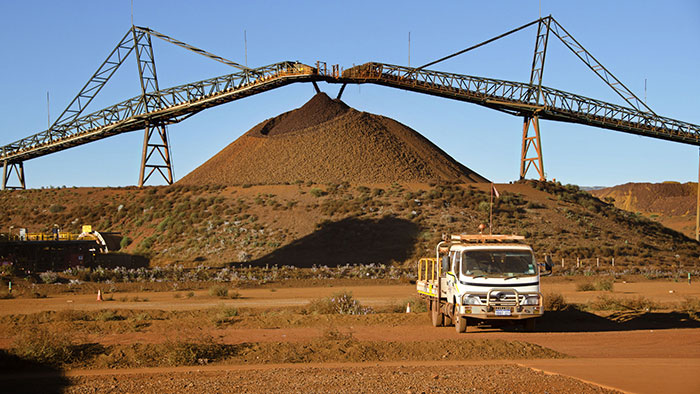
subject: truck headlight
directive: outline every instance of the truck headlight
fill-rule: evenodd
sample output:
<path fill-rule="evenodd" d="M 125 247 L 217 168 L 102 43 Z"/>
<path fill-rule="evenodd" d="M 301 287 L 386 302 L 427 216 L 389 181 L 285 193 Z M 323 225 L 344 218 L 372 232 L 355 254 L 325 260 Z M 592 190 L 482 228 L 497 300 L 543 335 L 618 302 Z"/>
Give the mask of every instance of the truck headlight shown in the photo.
<path fill-rule="evenodd" d="M 463 299 L 463 304 L 466 305 L 480 305 L 481 303 L 479 297 L 474 295 L 465 295 Z"/>
<path fill-rule="evenodd" d="M 522 305 L 538 305 L 539 303 L 539 296 L 527 296 L 523 302 Z"/>

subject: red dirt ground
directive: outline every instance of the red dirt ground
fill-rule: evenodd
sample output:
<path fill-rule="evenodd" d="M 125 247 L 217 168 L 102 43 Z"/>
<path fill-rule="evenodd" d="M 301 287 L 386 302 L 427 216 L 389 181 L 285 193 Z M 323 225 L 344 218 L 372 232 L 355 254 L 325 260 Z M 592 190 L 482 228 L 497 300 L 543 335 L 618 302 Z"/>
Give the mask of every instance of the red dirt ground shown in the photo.
<path fill-rule="evenodd" d="M 114 392 L 150 393 L 155 392 L 264 392 L 275 384 L 289 384 L 289 391 L 340 392 L 378 392 L 392 386 L 401 392 L 451 392 L 468 389 L 478 392 L 605 392 L 609 389 L 640 393 L 697 393 L 700 387 L 695 375 L 700 368 L 700 328 L 593 330 L 572 328 L 566 332 L 519 332 L 490 328 L 470 328 L 467 334 L 457 334 L 453 327 L 432 328 L 426 315 L 422 313 L 400 325 L 377 322 L 370 324 L 345 324 L 337 327 L 360 341 L 398 341 L 419 342 L 442 339 L 499 339 L 532 343 L 575 357 L 571 359 L 509 360 L 482 362 L 451 362 L 409 361 L 397 363 L 370 363 L 239 366 L 221 365 L 179 368 L 155 368 L 116 370 L 71 370 L 67 375 L 70 382 L 69 393 Z M 0 301 L 2 314 L 66 309 L 91 310 L 96 308 L 161 309 L 170 310 L 208 307 L 225 302 L 209 299 L 198 292 L 192 300 L 173 299 L 172 293 L 147 293 L 148 303 L 95 302 L 92 296 L 57 296 L 42 300 L 17 299 Z M 210 334 L 225 343 L 260 342 L 305 342 L 322 336 L 324 328 L 320 326 L 281 328 L 245 328 L 234 324 L 230 327 L 211 330 Z M 268 289 L 242 289 L 243 299 L 225 301 L 227 306 L 283 306 L 304 304 L 310 299 L 333 293 L 338 288 L 282 288 L 273 292 Z M 684 298 L 700 296 L 700 283 L 689 284 L 660 281 L 646 281 L 634 283 L 615 283 L 614 296 L 627 297 L 646 296 L 659 303 L 674 303 Z M 363 304 L 375 305 L 387 304 L 414 294 L 412 285 L 395 286 L 360 286 L 349 288 Z M 154 330 L 121 334 L 95 335 L 88 338 L 105 344 L 152 343 L 162 341 L 165 334 Z M 543 285 L 543 292 L 561 292 L 567 300 L 583 301 L 599 292 L 577 292 L 576 283 L 557 279 Z M 5 337 L 3 348 L 9 343 Z"/>

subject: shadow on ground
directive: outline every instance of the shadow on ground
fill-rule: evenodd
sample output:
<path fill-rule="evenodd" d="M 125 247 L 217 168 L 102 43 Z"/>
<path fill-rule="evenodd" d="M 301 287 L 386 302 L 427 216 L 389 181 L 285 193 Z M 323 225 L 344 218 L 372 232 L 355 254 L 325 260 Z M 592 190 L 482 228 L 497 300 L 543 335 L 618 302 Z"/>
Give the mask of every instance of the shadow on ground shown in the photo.
<path fill-rule="evenodd" d="M 21 358 L 15 355 L 9 353 L 5 350 L 0 349 L 0 392 L 18 394 L 31 394 L 35 393 L 48 394 L 59 394 L 64 392 L 65 388 L 69 385 L 69 381 L 63 374 L 61 370 L 49 365 L 39 363 Z"/>
<path fill-rule="evenodd" d="M 334 222 L 327 222 L 321 225 L 316 231 L 248 264 L 256 266 L 267 265 L 291 265 L 302 268 L 308 268 L 315 265 L 337 266 L 347 264 L 357 264 L 378 263 L 387 264 L 393 261 L 404 261 L 412 255 L 416 237 L 419 232 L 419 227 L 414 222 L 394 217 L 387 217 L 377 220 L 349 218 Z"/>
<path fill-rule="evenodd" d="M 538 332 L 581 332 L 614 331 L 651 330 L 682 328 L 700 328 L 700 321 L 693 319 L 687 312 L 638 312 L 634 311 L 624 312 L 616 312 L 608 316 L 604 317 L 569 306 L 563 311 L 546 311 L 543 317 L 537 319 L 536 326 Z M 503 326 L 504 330 L 520 330 L 520 325 Z"/>

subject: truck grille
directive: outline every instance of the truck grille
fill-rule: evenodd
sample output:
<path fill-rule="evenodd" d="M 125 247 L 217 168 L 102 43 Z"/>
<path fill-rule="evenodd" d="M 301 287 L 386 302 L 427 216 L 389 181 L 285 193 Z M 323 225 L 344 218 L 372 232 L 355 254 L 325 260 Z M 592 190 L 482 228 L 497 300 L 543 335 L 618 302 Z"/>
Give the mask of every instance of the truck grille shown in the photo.
<path fill-rule="evenodd" d="M 505 293 L 500 297 L 496 297 L 497 292 L 493 292 L 490 301 L 491 301 L 491 305 L 496 306 L 512 306 L 517 305 L 523 302 L 526 296 L 521 295 L 518 302 L 516 304 L 516 298 L 515 294 L 511 293 Z M 487 302 L 487 295 L 479 295 L 480 302 L 485 306 Z"/>

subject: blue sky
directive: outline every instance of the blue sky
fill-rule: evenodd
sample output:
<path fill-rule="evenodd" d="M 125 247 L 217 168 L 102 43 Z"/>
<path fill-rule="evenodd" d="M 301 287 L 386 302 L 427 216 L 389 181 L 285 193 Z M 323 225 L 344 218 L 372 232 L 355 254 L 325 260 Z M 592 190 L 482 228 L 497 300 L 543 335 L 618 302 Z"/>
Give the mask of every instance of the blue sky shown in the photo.
<path fill-rule="evenodd" d="M 188 1 L 134 1 L 134 24 L 146 26 L 235 61 L 244 63 L 244 29 L 248 39 L 248 65 L 254 67 L 291 59 L 311 64 L 318 60 L 347 67 L 369 61 L 406 65 L 408 56 L 407 35 L 411 31 L 411 65 L 423 64 L 539 18 L 540 1 L 354 2 Z M 46 92 L 50 92 L 50 117 L 54 121 L 130 27 L 130 1 L 36 1 L 0 1 L 0 36 L 4 49 L 0 64 L 0 146 L 47 129 Z M 541 1 L 542 15 L 552 14 L 586 48 L 642 99 L 647 78 L 647 104 L 658 114 L 700 125 L 700 75 L 700 1 Z M 389 116 L 417 130 L 457 160 L 497 183 L 518 179 L 522 119 L 470 104 L 377 86 L 348 86 L 342 98 L 349 105 L 363 111 Z M 583 185 L 613 185 L 628 182 L 697 181 L 698 147 L 577 125 L 540 121 L 546 176 L 568 183 Z M 293 85 L 210 109 L 169 128 L 176 179 L 181 178 L 259 122 L 302 105 L 314 95 L 311 84 Z M 143 134 L 135 131 L 25 162 L 28 186 L 121 186 L 137 184 Z M 528 81 L 536 31 L 535 27 L 432 67 L 437 70 L 519 81 Z M 548 86 L 620 104 L 622 100 L 554 38 L 549 45 L 543 83 Z M 154 48 L 161 88 L 233 72 L 231 68 L 155 39 Z M 87 110 L 92 111 L 140 94 L 134 58 L 126 62 Z M 321 84 L 321 89 L 335 97 L 339 86 Z"/>

